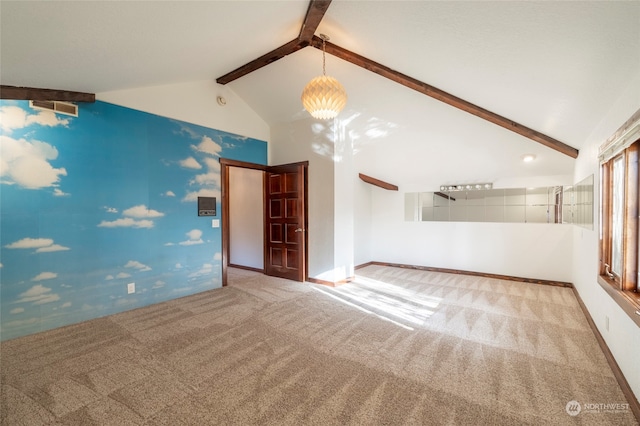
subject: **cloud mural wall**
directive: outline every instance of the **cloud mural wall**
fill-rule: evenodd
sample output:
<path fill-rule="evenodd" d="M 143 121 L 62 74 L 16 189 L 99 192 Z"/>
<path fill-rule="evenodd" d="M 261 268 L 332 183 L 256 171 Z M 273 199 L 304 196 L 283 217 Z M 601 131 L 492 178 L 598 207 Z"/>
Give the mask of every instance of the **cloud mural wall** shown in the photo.
<path fill-rule="evenodd" d="M 267 163 L 267 146 L 265 142 L 105 103 L 80 104 L 78 117 L 69 117 L 30 108 L 28 101 L 0 101 L 0 339 L 5 340 L 215 288 L 221 286 L 221 229 L 211 227 L 211 217 L 197 217 L 197 196 L 216 196 L 220 212 L 220 157 L 263 164 Z M 136 293 L 127 295 L 127 283 L 136 283 Z"/>

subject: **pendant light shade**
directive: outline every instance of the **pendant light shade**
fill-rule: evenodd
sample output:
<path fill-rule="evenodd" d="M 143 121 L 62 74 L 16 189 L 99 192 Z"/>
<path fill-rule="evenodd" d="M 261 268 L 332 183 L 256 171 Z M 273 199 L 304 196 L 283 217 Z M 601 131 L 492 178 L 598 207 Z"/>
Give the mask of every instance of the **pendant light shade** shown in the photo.
<path fill-rule="evenodd" d="M 326 75 L 325 60 L 325 43 L 329 38 L 323 34 L 319 34 L 323 41 L 323 74 L 311 80 L 305 87 L 302 93 L 301 99 L 304 107 L 314 118 L 321 119 L 331 119 L 336 117 L 345 106 L 347 101 L 347 95 L 343 86 L 334 78 Z"/>
<path fill-rule="evenodd" d="M 302 102 L 304 107 L 314 118 L 321 119 L 331 119 L 336 117 L 345 106 L 347 101 L 347 96 L 344 87 L 333 77 L 323 75 L 314 78 L 306 85 L 302 93 Z"/>

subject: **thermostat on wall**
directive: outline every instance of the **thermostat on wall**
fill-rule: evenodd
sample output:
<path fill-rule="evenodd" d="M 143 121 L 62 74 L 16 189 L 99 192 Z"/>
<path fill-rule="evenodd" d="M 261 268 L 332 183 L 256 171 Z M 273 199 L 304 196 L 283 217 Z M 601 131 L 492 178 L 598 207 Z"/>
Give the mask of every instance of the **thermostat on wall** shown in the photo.
<path fill-rule="evenodd" d="M 198 216 L 216 216 L 216 197 L 198 197 Z"/>

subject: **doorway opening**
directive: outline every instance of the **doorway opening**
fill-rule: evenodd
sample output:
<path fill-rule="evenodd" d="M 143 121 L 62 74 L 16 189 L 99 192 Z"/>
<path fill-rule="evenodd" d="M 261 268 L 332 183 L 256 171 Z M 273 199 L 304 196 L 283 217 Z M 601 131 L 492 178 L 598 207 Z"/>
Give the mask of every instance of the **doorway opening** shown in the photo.
<path fill-rule="evenodd" d="M 240 267 L 260 272 L 268 275 L 300 281 L 305 281 L 308 277 L 308 237 L 307 233 L 308 217 L 308 161 L 303 162 L 271 166 L 226 159 L 220 159 L 221 169 L 221 193 L 222 257 L 222 285 L 227 286 L 227 269 L 238 259 L 242 259 Z M 241 190 L 251 192 L 255 202 L 240 201 L 234 204 L 234 193 Z M 257 195 L 255 186 L 262 180 L 262 201 Z M 260 240 L 262 244 L 262 262 L 260 262 Z M 234 221 L 244 221 L 238 226 L 234 226 Z M 258 234 L 262 226 L 262 239 Z M 245 223 L 249 229 L 245 229 Z"/>

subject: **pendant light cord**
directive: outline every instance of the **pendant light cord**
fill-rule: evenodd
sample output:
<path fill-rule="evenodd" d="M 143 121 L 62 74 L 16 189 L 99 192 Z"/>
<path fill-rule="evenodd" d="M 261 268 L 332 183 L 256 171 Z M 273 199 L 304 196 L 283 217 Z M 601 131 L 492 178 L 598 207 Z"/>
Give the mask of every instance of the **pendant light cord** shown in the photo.
<path fill-rule="evenodd" d="M 325 55 L 326 39 L 323 37 L 323 58 L 323 76 L 327 75 L 326 74 L 326 62 Z"/>

